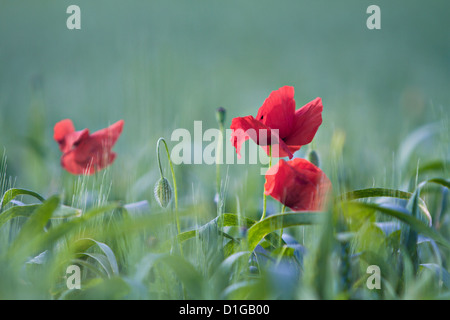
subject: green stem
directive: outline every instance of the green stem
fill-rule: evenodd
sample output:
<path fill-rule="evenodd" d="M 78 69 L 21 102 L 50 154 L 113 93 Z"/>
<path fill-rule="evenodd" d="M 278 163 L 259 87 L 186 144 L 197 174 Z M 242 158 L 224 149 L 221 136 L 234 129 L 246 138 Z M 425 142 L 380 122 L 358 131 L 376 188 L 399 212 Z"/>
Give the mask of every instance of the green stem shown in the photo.
<path fill-rule="evenodd" d="M 263 212 L 261 218 L 262 221 L 266 216 L 266 213 L 267 201 L 264 186 L 263 189 Z M 272 164 L 272 149 L 270 144 L 269 146 L 269 166 L 268 168 L 269 170 Z"/>
<path fill-rule="evenodd" d="M 224 126 L 221 124 L 219 124 L 219 128 L 221 133 L 220 138 L 217 143 L 216 166 L 216 186 L 217 200 L 217 204 L 218 208 L 219 208 L 221 197 L 221 179 L 220 168 L 221 162 L 220 162 L 222 155 L 223 142 L 224 130 Z M 220 212 L 217 213 L 220 214 Z"/>
<path fill-rule="evenodd" d="M 172 161 L 171 162 L 170 153 L 167 144 L 164 138 L 163 139 L 162 137 L 158 139 L 157 146 L 157 156 L 159 167 L 161 178 L 163 178 L 162 166 L 161 165 L 159 153 L 159 146 L 161 142 L 161 140 L 164 144 L 169 163 L 173 182 L 174 192 L 175 213 L 177 229 L 177 235 L 181 233 L 181 231 L 178 210 L 178 196 L 176 180 L 175 174 Z M 182 246 L 182 244 L 177 241 L 179 248 L 181 256 L 184 257 Z M 181 284 L 183 292 L 183 299 L 186 299 L 187 293 L 186 295 L 186 290 L 183 284 Z"/>

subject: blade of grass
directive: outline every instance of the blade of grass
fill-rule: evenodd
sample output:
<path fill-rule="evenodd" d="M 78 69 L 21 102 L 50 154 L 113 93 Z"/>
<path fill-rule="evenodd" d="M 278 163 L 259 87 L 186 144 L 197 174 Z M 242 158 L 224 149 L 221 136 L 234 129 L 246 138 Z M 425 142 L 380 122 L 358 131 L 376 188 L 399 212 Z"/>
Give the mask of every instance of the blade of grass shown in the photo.
<path fill-rule="evenodd" d="M 378 197 L 391 197 L 401 199 L 409 200 L 413 195 L 413 193 L 403 191 L 394 189 L 378 188 L 366 188 L 368 189 L 363 189 L 351 191 L 340 195 L 338 198 L 339 201 L 347 201 L 367 198 Z M 425 202 L 423 199 L 419 198 L 420 203 L 419 207 L 431 226 L 432 219 Z"/>
<path fill-rule="evenodd" d="M 38 236 L 44 233 L 44 228 L 50 218 L 59 205 L 60 201 L 59 196 L 52 196 L 47 200 L 33 212 L 23 226 L 18 235 L 9 249 L 7 255 L 9 257 L 15 257 L 19 259 L 19 261 L 26 258 L 35 248 L 34 241 Z"/>
<path fill-rule="evenodd" d="M 8 190 L 4 193 L 1 203 L 0 201 L 0 213 L 6 205 L 12 200 L 16 197 L 20 195 L 29 195 L 34 197 L 40 201 L 43 202 L 45 201 L 44 197 L 43 197 L 37 193 L 26 189 L 13 188 Z"/>
<path fill-rule="evenodd" d="M 113 272 L 110 272 L 110 276 L 119 274 L 119 271 L 117 261 L 114 253 L 109 246 L 104 243 L 95 240 L 90 238 L 83 238 L 76 241 L 78 242 L 82 242 L 84 243 L 89 242 L 91 243 L 87 245 L 88 248 L 94 245 L 98 246 L 100 249 L 104 254 L 104 255 L 107 259 L 109 266 L 110 267 L 106 270 L 109 272 L 109 270 Z M 81 253 L 86 255 L 86 252 Z"/>
<path fill-rule="evenodd" d="M 158 254 L 150 253 L 144 257 L 138 265 L 136 274 L 135 275 L 135 280 L 142 282 L 148 273 L 156 263 L 163 263 L 171 269 L 176 275 L 190 295 L 190 298 L 194 299 L 201 298 L 202 288 L 202 277 L 190 262 L 186 261 L 183 257 L 167 254 Z"/>
<path fill-rule="evenodd" d="M 278 214 L 272 215 L 252 225 L 248 231 L 248 250 L 253 251 L 259 242 L 267 235 L 276 230 L 293 226 L 308 225 L 316 224 L 320 222 L 320 217 L 322 213 L 318 212 L 300 212 L 302 213 L 286 212 L 288 213 Z"/>
<path fill-rule="evenodd" d="M 30 217 L 36 209 L 42 206 L 41 204 L 33 204 L 35 205 L 30 205 L 14 206 L 6 210 L 0 214 L 0 227 L 8 221 L 16 217 Z M 53 213 L 50 219 L 59 219 L 75 217 L 81 215 L 81 210 L 74 208 L 66 206 L 59 206 Z"/>
<path fill-rule="evenodd" d="M 450 242 L 446 239 L 440 234 L 432 228 L 427 225 L 420 220 L 410 215 L 400 211 L 395 210 L 375 204 L 371 203 L 361 203 L 349 202 L 344 205 L 376 210 L 388 216 L 396 218 L 412 227 L 416 231 L 432 239 L 450 249 Z"/>

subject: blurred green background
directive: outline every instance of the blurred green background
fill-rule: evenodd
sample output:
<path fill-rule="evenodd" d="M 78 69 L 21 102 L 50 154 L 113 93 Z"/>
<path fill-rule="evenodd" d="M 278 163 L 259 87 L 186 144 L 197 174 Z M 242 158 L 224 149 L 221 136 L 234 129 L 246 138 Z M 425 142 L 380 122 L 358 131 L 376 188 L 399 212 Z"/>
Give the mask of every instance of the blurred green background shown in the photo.
<path fill-rule="evenodd" d="M 193 131 L 193 120 L 202 120 L 204 129 L 216 127 L 215 109 L 221 105 L 227 109 L 227 128 L 233 117 L 255 114 L 269 93 L 284 85 L 294 85 L 297 108 L 318 96 L 322 97 L 324 105 L 323 123 L 315 139 L 315 146 L 321 155 L 324 171 L 329 175 L 334 162 L 344 168 L 341 177 L 345 186 L 353 188 L 374 186 L 398 187 L 403 168 L 398 168 L 399 146 L 411 131 L 425 124 L 436 121 L 443 130 L 437 143 L 430 141 L 422 146 L 429 158 L 449 159 L 448 113 L 450 102 L 450 1 L 346 1 L 199 1 L 8 1 L 0 0 L 0 146 L 5 148 L 8 159 L 8 174 L 15 179 L 15 185 L 47 194 L 60 191 L 62 181 L 75 181 L 59 165 L 60 152 L 53 138 L 53 126 L 59 120 L 71 117 L 77 129 L 89 128 L 93 132 L 121 119 L 125 120 L 124 131 L 115 148 L 119 156 L 110 170 L 113 177 L 112 196 L 129 201 L 150 198 L 158 174 L 154 150 L 158 138 L 163 135 L 169 143 L 171 132 L 178 127 Z M 215 167 L 186 165 L 178 167 L 184 197 L 199 203 L 202 196 L 212 199 L 215 185 Z M 259 166 L 231 166 L 223 169 L 224 177 L 228 169 L 230 195 L 253 194 L 261 201 L 263 177 L 258 175 Z M 372 3 L 381 7 L 381 30 L 368 30 L 366 9 Z M 66 7 L 76 3 L 81 9 L 81 30 L 68 30 Z M 338 131 L 346 136 L 344 150 L 338 160 L 331 157 L 330 146 Z M 244 206 L 254 206 L 250 197 L 242 200 Z M 421 153 L 409 164 L 414 168 Z M 308 150 L 305 146 L 298 155 Z"/>

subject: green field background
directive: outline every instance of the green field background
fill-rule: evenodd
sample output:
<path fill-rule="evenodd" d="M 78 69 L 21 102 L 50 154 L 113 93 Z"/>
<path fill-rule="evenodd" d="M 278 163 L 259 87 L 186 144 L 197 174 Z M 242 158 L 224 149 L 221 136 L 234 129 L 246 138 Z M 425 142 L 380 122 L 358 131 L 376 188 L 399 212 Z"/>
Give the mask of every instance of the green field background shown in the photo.
<path fill-rule="evenodd" d="M 291 0 L 208 0 L 132 0 L 10 1 L 0 0 L 0 196 L 11 187 L 28 189 L 8 191 L 0 204 L 0 299 L 409 299 L 450 299 L 450 217 L 449 212 L 450 116 L 450 1 L 372 0 L 309 1 Z M 226 129 L 233 118 L 255 114 L 271 92 L 285 85 L 294 86 L 297 109 L 317 97 L 323 98 L 323 122 L 311 145 L 302 147 L 294 156 L 305 157 L 312 148 L 320 155 L 320 167 L 331 180 L 335 197 L 326 211 L 293 213 L 269 196 L 263 201 L 264 176 L 260 174 L 260 165 L 221 165 L 220 174 L 223 206 L 216 204 L 216 165 L 175 165 L 178 196 L 167 209 L 159 207 L 154 196 L 154 185 L 160 179 L 155 150 L 158 139 L 163 136 L 172 150 L 171 133 L 181 127 L 194 134 L 194 121 L 202 121 L 203 131 L 218 127 L 215 112 L 220 105 L 226 109 Z M 53 137 L 54 123 L 69 117 L 78 130 L 89 128 L 92 133 L 122 119 L 126 122 L 114 150 L 118 156 L 111 166 L 92 176 L 72 176 L 60 166 L 61 153 Z M 82 265 L 82 290 L 72 290 L 66 285 L 67 265 Z M 381 290 L 371 290 L 366 284 L 368 265 L 379 265 L 383 276 Z M 81 30 L 67 30 L 67 6 L 75 4 L 81 8 Z M 381 7 L 381 30 L 369 30 L 366 25 L 368 5 Z M 164 174 L 174 187 L 166 155 L 161 153 Z"/>
<path fill-rule="evenodd" d="M 297 108 L 320 95 L 324 103 L 323 123 L 313 143 L 321 156 L 324 171 L 330 176 L 331 165 L 330 144 L 337 131 L 345 135 L 345 144 L 340 161 L 343 184 L 351 189 L 372 186 L 398 187 L 406 170 L 414 170 L 421 153 L 407 164 L 398 162 L 400 144 L 413 130 L 424 124 L 438 122 L 446 129 L 437 144 L 425 143 L 420 147 L 430 160 L 448 156 L 448 114 L 450 102 L 450 3 L 446 1 L 249 1 L 1 1 L 0 5 L 0 142 L 8 158 L 8 175 L 14 177 L 15 184 L 48 194 L 58 192 L 64 179 L 71 179 L 59 165 L 60 152 L 52 138 L 54 123 L 65 118 L 72 118 L 77 129 L 89 128 L 93 132 L 121 119 L 125 120 L 124 131 L 115 148 L 119 156 L 110 170 L 114 177 L 112 190 L 114 197 L 130 201 L 150 198 L 157 171 L 154 149 L 158 137 L 165 137 L 171 147 L 170 136 L 175 128 L 185 128 L 192 132 L 194 120 L 202 120 L 204 129 L 216 127 L 215 109 L 221 105 L 227 109 L 227 128 L 233 117 L 255 114 L 270 92 L 284 85 L 295 86 Z M 214 192 L 215 167 L 187 165 L 177 167 L 188 198 L 204 195 L 210 200 Z M 253 194 L 242 177 L 252 177 L 255 182 L 255 196 L 259 197 L 263 179 L 257 173 L 258 167 L 228 166 L 230 194 Z M 367 7 L 375 3 L 381 7 L 381 30 L 370 30 L 366 27 Z M 71 3 L 81 7 L 81 30 L 68 30 L 66 9 Z M 304 147 L 297 156 L 303 156 L 308 149 Z"/>

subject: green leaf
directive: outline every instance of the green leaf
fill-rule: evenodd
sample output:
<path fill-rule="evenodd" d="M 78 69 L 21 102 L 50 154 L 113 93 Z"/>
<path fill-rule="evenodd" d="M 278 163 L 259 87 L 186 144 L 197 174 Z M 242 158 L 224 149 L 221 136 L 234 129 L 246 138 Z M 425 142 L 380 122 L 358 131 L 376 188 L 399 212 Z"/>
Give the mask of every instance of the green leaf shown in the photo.
<path fill-rule="evenodd" d="M 223 233 L 219 230 L 218 223 L 218 219 L 214 219 L 209 222 L 198 229 L 199 249 L 198 254 L 198 258 L 203 260 L 204 270 L 207 270 L 207 274 L 211 274 L 218 266 L 223 259 L 224 254 L 223 251 Z"/>
<path fill-rule="evenodd" d="M 346 201 L 361 199 L 365 198 L 380 197 L 391 197 L 401 199 L 409 200 L 413 195 L 413 193 L 403 191 L 395 189 L 375 188 L 366 188 L 368 189 L 355 190 L 342 194 L 337 198 L 341 201 Z M 427 208 L 426 204 L 423 200 L 419 198 L 420 203 L 419 207 L 421 211 L 426 217 L 429 221 L 430 226 L 431 224 L 431 216 Z"/>
<path fill-rule="evenodd" d="M 332 212 L 322 213 L 321 222 L 324 224 L 320 231 L 320 235 L 318 241 L 315 246 L 314 250 L 309 258 L 312 263 L 308 263 L 310 269 L 311 275 L 309 279 L 309 285 L 315 289 L 316 293 L 320 299 L 331 299 L 333 294 L 332 291 L 332 269 L 331 258 L 334 242 L 334 229 Z"/>
<path fill-rule="evenodd" d="M 436 264 L 430 263 L 426 264 L 420 264 L 421 267 L 428 269 L 434 272 L 439 281 L 441 281 L 444 286 L 448 289 L 450 289 L 450 275 L 447 270 Z"/>
<path fill-rule="evenodd" d="M 27 254 L 36 249 L 34 241 L 38 236 L 44 233 L 44 228 L 54 211 L 58 208 L 60 200 L 58 196 L 52 196 L 41 205 L 35 209 L 23 226 L 10 248 L 8 252 L 9 256 L 17 255 L 20 259 L 25 258 Z"/>
<path fill-rule="evenodd" d="M 249 257 L 251 253 L 247 251 L 241 251 L 231 255 L 222 262 L 215 271 L 211 278 L 209 280 L 209 284 L 214 288 L 213 292 L 218 293 L 223 292 L 229 283 L 233 281 L 233 275 L 240 275 L 242 272 L 242 270 L 248 270 L 248 265 Z"/>
<path fill-rule="evenodd" d="M 101 250 L 104 254 L 104 256 L 107 260 L 108 264 L 105 263 L 104 259 L 100 258 L 96 255 L 93 256 L 92 254 L 83 252 L 79 254 L 84 254 L 90 256 L 96 260 L 104 267 L 107 272 L 109 276 L 118 275 L 119 271 L 117 261 L 114 253 L 109 246 L 103 243 L 90 238 L 83 238 L 76 241 L 81 244 L 88 248 L 93 245 L 97 245 Z"/>
<path fill-rule="evenodd" d="M 75 264 L 80 265 L 80 266 L 89 270 L 94 273 L 97 277 L 102 278 L 106 278 L 109 276 L 108 275 L 103 267 L 103 269 L 98 268 L 98 266 L 93 263 L 87 261 L 82 259 L 77 259 L 75 258 L 71 260 L 71 264 Z"/>
<path fill-rule="evenodd" d="M 392 197 L 402 199 L 409 199 L 412 195 L 412 193 L 394 189 L 378 188 L 366 188 L 368 189 L 363 189 L 351 191 L 340 195 L 339 198 L 341 201 L 375 197 Z"/>
<path fill-rule="evenodd" d="M 242 217 L 235 214 L 225 213 L 210 221 L 196 230 L 192 230 L 181 233 L 177 235 L 177 240 L 181 243 L 198 235 L 198 232 L 207 225 L 213 223 L 217 223 L 218 227 L 239 226 L 243 226 L 247 228 L 251 227 L 255 222 L 254 220 L 247 218 Z"/>
<path fill-rule="evenodd" d="M 130 288 L 126 281 L 119 277 L 115 277 L 110 279 L 102 279 L 96 278 L 92 280 L 86 284 L 82 285 L 81 290 L 73 289 L 65 292 L 60 298 L 66 300 L 78 299 L 83 300 L 120 300 L 125 298 L 130 292 Z"/>
<path fill-rule="evenodd" d="M 316 224 L 320 222 L 321 217 L 322 213 L 318 212 L 302 212 L 300 213 L 289 212 L 285 213 L 272 215 L 254 224 L 248 231 L 248 250 L 253 251 L 260 241 L 267 235 L 276 230 L 293 226 L 308 225 Z"/>
<path fill-rule="evenodd" d="M 430 179 L 423 182 L 423 184 L 428 183 L 432 183 L 439 184 L 449 189 L 450 189 L 450 180 L 441 178 L 432 178 L 434 179 Z"/>
<path fill-rule="evenodd" d="M 17 241 L 27 238 L 31 238 L 38 234 L 44 232 L 44 228 L 47 223 L 51 217 L 58 207 L 60 200 L 58 196 L 53 196 L 46 201 L 35 209 L 23 226 L 18 236 Z"/>
<path fill-rule="evenodd" d="M 72 207 L 64 205 L 60 205 L 55 211 L 51 217 L 51 219 L 63 219 L 68 218 L 79 217 L 82 215 L 82 211 L 83 210 Z"/>
<path fill-rule="evenodd" d="M 141 260 L 136 269 L 135 280 L 142 282 L 148 273 L 156 263 L 163 263 L 172 269 L 172 270 L 183 284 L 188 293 L 190 294 L 192 299 L 201 298 L 202 288 L 202 277 L 190 262 L 181 257 L 167 254 L 160 254 L 150 253 Z"/>
<path fill-rule="evenodd" d="M 91 219 L 99 215 L 112 210 L 118 207 L 118 203 L 113 203 L 105 206 L 94 208 L 88 211 L 81 216 L 51 228 L 45 233 L 40 234 L 34 241 L 34 246 L 40 250 L 43 250 L 50 246 L 62 237 L 69 235 L 70 233 L 88 225 Z"/>
<path fill-rule="evenodd" d="M 427 172 L 430 171 L 444 171 L 448 168 L 450 168 L 450 163 L 449 161 L 441 160 L 433 160 L 435 161 L 428 162 L 420 166 L 418 170 L 420 175 Z M 413 175 L 415 175 L 417 169 L 414 169 Z"/>
<path fill-rule="evenodd" d="M 407 228 L 404 233 L 402 231 L 403 240 L 410 258 L 413 265 L 414 271 L 417 271 L 418 267 L 418 258 L 417 245 L 418 235 L 417 231 L 412 228 Z M 411 198 L 408 202 L 407 207 L 408 211 L 411 212 L 411 216 L 418 219 L 418 201 L 420 192 L 420 188 L 416 188 L 415 192 Z"/>
<path fill-rule="evenodd" d="M 93 259 L 98 262 L 103 269 L 106 273 L 107 277 L 110 278 L 113 276 L 114 272 L 111 268 L 109 261 L 106 255 L 102 254 L 94 253 L 82 252 L 84 253 L 78 253 L 78 255 L 83 256 L 89 257 Z"/>
<path fill-rule="evenodd" d="M 250 251 L 242 251 L 233 254 L 226 258 L 220 265 L 216 272 L 219 274 L 223 275 L 227 274 L 235 263 L 239 260 L 245 257 L 248 261 L 248 258 L 251 253 Z"/>
<path fill-rule="evenodd" d="M 34 197 L 38 199 L 39 201 L 44 202 L 45 200 L 42 196 L 35 192 L 25 189 L 14 188 L 7 190 L 4 194 L 1 202 L 0 203 L 0 213 L 4 207 L 12 200 L 16 197 L 20 195 L 29 195 Z"/>
<path fill-rule="evenodd" d="M 41 206 L 42 205 L 26 205 L 22 206 L 14 206 L 6 210 L 0 214 L 0 227 L 8 221 L 16 217 L 29 217 L 35 210 Z"/>
<path fill-rule="evenodd" d="M 245 280 L 240 282 L 234 283 L 229 286 L 223 291 L 221 299 L 240 300 L 246 300 L 250 298 L 255 299 L 251 295 L 253 292 L 264 296 L 260 297 L 258 296 L 259 299 L 264 298 L 265 290 L 257 290 L 260 286 L 260 282 L 253 280 Z"/>
<path fill-rule="evenodd" d="M 177 240 L 181 243 L 189 239 L 194 238 L 197 234 L 197 230 L 191 230 L 189 231 L 183 232 L 177 235 Z"/>
<path fill-rule="evenodd" d="M 228 257 L 232 255 L 238 251 L 240 247 L 240 242 L 239 242 L 235 240 L 230 240 L 225 244 L 223 249 L 225 258 L 226 257 Z"/>
<path fill-rule="evenodd" d="M 277 262 L 282 261 L 280 260 L 284 257 L 288 257 L 290 258 L 295 257 L 294 252 L 295 254 L 295 249 L 286 245 L 279 247 L 272 251 L 271 254 L 272 257 L 277 259 Z"/>
<path fill-rule="evenodd" d="M 27 261 L 27 264 L 32 264 L 41 265 L 45 263 L 48 259 L 48 251 L 45 251 Z"/>
<path fill-rule="evenodd" d="M 345 205 L 352 207 L 352 206 L 369 209 L 376 210 L 388 216 L 396 218 L 412 227 L 416 231 L 424 235 L 449 248 L 450 248 L 450 242 L 435 230 L 418 219 L 410 215 L 400 211 L 385 207 L 375 204 L 369 203 L 349 202 Z"/>
<path fill-rule="evenodd" d="M 382 274 L 383 278 L 389 280 L 394 285 L 398 280 L 398 276 L 395 269 L 399 266 L 395 263 L 393 263 L 393 259 L 386 260 L 386 258 L 378 253 L 370 250 L 366 250 L 361 252 L 359 256 L 361 260 L 365 261 L 369 265 L 375 265 L 379 266 L 381 270 L 383 270 Z"/>
<path fill-rule="evenodd" d="M 192 230 L 181 233 L 177 236 L 177 240 L 181 243 L 198 235 L 200 230 L 203 230 L 207 225 L 217 223 L 217 227 L 233 227 L 242 226 L 246 228 L 249 228 L 255 224 L 254 220 L 240 216 L 235 214 L 226 213 L 210 221 L 196 230 Z M 266 239 L 275 247 L 280 244 L 284 244 L 284 241 L 276 234 L 269 234 Z M 229 244 L 228 248 L 227 253 L 232 253 L 233 248 L 232 247 L 236 244 Z M 231 239 L 233 238 L 224 233 L 223 235 Z"/>
<path fill-rule="evenodd" d="M 242 226 L 248 228 L 250 228 L 255 222 L 255 221 L 249 218 L 243 217 L 239 215 L 227 213 L 225 213 L 220 216 L 219 217 L 218 224 L 220 227 L 233 226 Z"/>
<path fill-rule="evenodd" d="M 16 217 L 29 217 L 37 209 L 43 205 L 39 204 L 34 204 L 32 205 L 14 206 L 6 210 L 0 214 L 0 227 L 8 221 Z M 74 208 L 62 205 L 57 208 L 53 213 L 50 219 L 59 219 L 75 217 L 81 215 L 81 210 Z"/>

